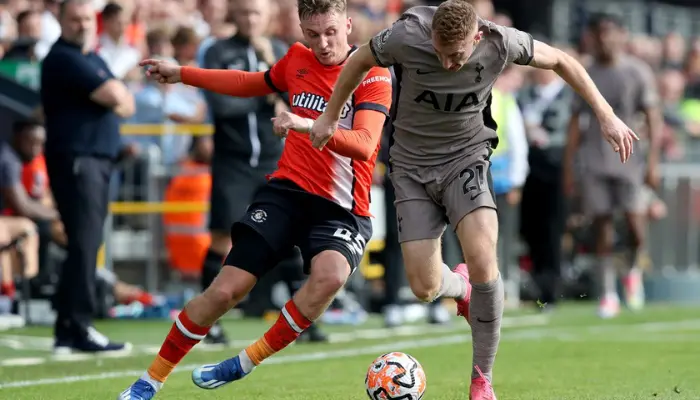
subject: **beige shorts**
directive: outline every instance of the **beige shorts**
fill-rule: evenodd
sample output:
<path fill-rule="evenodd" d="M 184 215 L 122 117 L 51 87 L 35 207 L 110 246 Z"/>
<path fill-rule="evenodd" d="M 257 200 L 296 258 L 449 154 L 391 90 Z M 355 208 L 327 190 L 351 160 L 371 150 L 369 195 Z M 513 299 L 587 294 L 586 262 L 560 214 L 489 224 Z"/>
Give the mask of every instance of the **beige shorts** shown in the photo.
<path fill-rule="evenodd" d="M 581 187 L 580 185 L 582 203 L 585 214 L 591 217 L 610 215 L 620 211 L 636 213 L 645 211 L 645 187 L 642 178 L 613 177 L 596 175 L 584 175 L 581 180 Z"/>
<path fill-rule="evenodd" d="M 393 167 L 390 177 L 395 190 L 396 198 L 395 204 L 397 213 L 399 242 L 441 238 L 448 222 L 455 228 L 463 217 L 481 207 L 496 208 L 487 157 L 475 160 L 464 159 L 439 167 L 405 169 Z"/>

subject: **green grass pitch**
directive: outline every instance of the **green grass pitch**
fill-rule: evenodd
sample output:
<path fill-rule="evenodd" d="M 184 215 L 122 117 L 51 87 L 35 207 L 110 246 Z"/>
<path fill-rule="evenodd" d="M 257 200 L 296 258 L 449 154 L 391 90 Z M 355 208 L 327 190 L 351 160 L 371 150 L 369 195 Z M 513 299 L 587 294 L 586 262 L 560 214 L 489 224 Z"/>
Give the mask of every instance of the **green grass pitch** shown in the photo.
<path fill-rule="evenodd" d="M 496 393 L 501 400 L 587 400 L 700 399 L 700 309 L 689 307 L 653 306 L 638 314 L 625 313 L 619 319 L 604 321 L 596 318 L 591 305 L 568 305 L 546 314 L 524 311 L 507 313 L 494 375 Z M 364 376 L 371 361 L 381 353 L 395 350 L 409 353 L 421 362 L 427 374 L 426 400 L 468 400 L 468 368 L 471 358 L 470 334 L 465 320 L 455 319 L 449 327 L 436 328 L 418 324 L 395 330 L 384 330 L 377 318 L 360 327 L 328 327 L 334 342 L 320 345 L 301 344 L 292 346 L 267 361 L 242 381 L 211 391 L 200 390 L 190 382 L 189 372 L 194 365 L 218 361 L 236 354 L 240 348 L 266 330 L 268 325 L 262 321 L 226 320 L 226 329 L 236 340 L 231 348 L 198 347 L 183 360 L 182 367 L 170 377 L 157 399 L 200 399 L 347 400 L 364 399 Z M 100 329 L 114 339 L 132 341 L 135 350 L 128 356 L 57 359 L 50 354 L 50 330 L 45 327 L 0 332 L 0 399 L 17 400 L 94 400 L 112 399 L 137 377 L 149 363 L 171 325 L 165 321 L 113 321 L 99 324 Z"/>

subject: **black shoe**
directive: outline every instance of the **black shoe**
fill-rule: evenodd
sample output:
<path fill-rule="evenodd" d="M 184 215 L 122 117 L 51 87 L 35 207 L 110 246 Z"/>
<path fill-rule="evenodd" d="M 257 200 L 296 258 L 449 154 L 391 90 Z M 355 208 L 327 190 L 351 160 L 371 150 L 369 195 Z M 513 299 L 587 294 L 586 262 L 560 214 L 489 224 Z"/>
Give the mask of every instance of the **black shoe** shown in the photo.
<path fill-rule="evenodd" d="M 94 328 L 90 326 L 82 332 L 75 332 L 72 336 L 58 335 L 55 339 L 54 351 L 56 355 L 64 355 L 74 353 L 102 353 L 125 352 L 129 352 L 132 347 L 130 343 L 121 343 L 113 342 Z"/>
<path fill-rule="evenodd" d="M 202 342 L 209 345 L 229 345 L 229 340 L 219 322 L 216 322 L 212 327 Z"/>
<path fill-rule="evenodd" d="M 303 332 L 299 337 L 297 341 L 299 342 L 320 343 L 326 342 L 330 341 L 328 337 L 317 325 L 313 324 Z"/>

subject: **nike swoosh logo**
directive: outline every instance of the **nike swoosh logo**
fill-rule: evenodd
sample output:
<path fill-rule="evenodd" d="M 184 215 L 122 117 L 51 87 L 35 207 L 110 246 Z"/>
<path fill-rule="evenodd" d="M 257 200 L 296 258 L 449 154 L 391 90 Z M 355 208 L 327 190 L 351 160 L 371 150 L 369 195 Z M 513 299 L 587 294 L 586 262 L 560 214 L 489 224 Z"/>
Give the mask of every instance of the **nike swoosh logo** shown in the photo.
<path fill-rule="evenodd" d="M 491 323 L 497 320 L 499 318 L 495 318 L 491 320 L 483 320 L 478 317 L 477 316 L 477 321 L 481 323 Z"/>
<path fill-rule="evenodd" d="M 417 71 L 416 69 L 416 73 L 419 75 L 423 75 L 432 73 L 435 71 L 426 71 L 418 69 Z"/>
<path fill-rule="evenodd" d="M 485 192 L 482 191 L 482 192 L 472 195 L 471 198 L 472 202 L 474 200 Z"/>

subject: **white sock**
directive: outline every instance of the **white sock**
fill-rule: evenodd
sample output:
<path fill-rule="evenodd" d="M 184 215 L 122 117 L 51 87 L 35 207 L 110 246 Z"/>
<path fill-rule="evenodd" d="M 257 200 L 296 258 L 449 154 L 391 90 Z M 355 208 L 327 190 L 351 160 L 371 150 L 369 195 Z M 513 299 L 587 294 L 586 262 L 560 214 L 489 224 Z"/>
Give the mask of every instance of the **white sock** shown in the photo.
<path fill-rule="evenodd" d="M 239 358 L 241 367 L 244 373 L 249 374 L 256 366 L 253 362 L 249 357 L 244 348 L 239 354 Z"/>
<path fill-rule="evenodd" d="M 150 376 L 148 372 L 146 372 L 148 371 L 144 372 L 140 378 L 141 379 L 147 382 L 154 388 L 156 392 L 160 390 L 163 386 L 163 382 L 160 382 Z"/>

